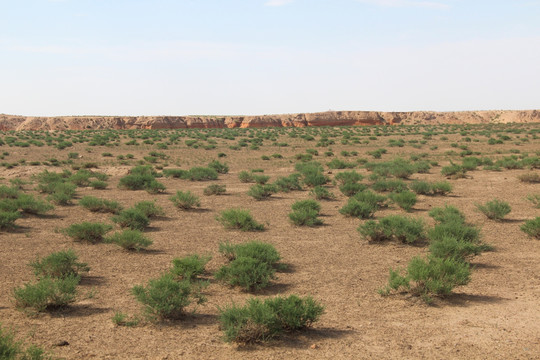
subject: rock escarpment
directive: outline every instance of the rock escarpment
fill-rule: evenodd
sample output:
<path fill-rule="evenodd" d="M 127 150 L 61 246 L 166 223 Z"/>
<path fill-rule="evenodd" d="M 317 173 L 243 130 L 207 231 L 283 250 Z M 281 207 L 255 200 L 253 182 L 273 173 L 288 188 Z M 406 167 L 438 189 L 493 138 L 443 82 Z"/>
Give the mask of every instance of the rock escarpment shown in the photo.
<path fill-rule="evenodd" d="M 347 126 L 413 124 L 471 124 L 504 123 L 514 122 L 521 123 L 540 122 L 540 110 L 512 111 L 502 111 L 434 112 L 428 111 L 406 112 L 345 111 L 333 111 L 314 113 L 250 116 L 98 116 L 52 117 L 30 117 L 0 114 L 0 130 L 73 130 L 96 129 L 169 129 L 192 128 L 243 128 L 266 127 L 295 127 L 318 126 Z"/>

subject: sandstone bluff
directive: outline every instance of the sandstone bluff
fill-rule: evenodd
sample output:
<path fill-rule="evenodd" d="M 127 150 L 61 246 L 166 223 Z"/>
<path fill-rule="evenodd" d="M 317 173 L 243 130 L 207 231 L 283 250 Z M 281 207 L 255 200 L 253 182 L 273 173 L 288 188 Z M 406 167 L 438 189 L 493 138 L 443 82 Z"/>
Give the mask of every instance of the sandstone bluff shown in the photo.
<path fill-rule="evenodd" d="M 96 129 L 169 129 L 192 128 L 242 128 L 265 127 L 295 127 L 318 126 L 346 126 L 416 124 L 475 124 L 498 123 L 521 123 L 540 122 L 540 110 L 512 111 L 502 111 L 434 112 L 428 111 L 406 112 L 345 111 L 330 111 L 326 112 L 253 116 L 114 116 L 30 117 L 0 114 L 0 130 L 4 131 L 13 130 L 73 130 Z"/>

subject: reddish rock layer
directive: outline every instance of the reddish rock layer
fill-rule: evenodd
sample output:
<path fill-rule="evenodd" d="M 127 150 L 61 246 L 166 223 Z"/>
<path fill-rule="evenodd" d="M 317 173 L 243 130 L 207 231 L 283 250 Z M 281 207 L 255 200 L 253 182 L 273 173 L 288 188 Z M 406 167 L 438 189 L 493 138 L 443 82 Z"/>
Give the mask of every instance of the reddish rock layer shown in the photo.
<path fill-rule="evenodd" d="M 26 117 L 0 114 L 0 130 L 63 130 L 102 129 L 167 129 L 190 128 L 231 128 L 333 126 L 391 125 L 400 124 L 458 124 L 505 123 L 514 122 L 521 123 L 540 122 L 540 110 L 528 110 L 526 111 L 478 111 L 456 112 L 432 112 L 428 111 L 406 112 L 343 111 L 330 112 L 255 116 L 142 116 L 138 117 L 106 116 L 48 117 Z"/>

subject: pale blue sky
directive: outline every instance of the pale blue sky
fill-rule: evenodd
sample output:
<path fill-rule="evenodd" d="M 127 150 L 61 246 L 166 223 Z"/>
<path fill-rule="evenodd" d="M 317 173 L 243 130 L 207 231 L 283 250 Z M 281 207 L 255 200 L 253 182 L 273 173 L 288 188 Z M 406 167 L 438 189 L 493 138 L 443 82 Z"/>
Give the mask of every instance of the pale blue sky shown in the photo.
<path fill-rule="evenodd" d="M 128 0 L 0 0 L 0 113 L 27 115 L 164 115 L 210 114 L 259 114 L 309 112 L 332 110 L 370 110 L 393 111 L 427 110 L 540 109 L 540 0 L 477 1 L 465 0 Z"/>

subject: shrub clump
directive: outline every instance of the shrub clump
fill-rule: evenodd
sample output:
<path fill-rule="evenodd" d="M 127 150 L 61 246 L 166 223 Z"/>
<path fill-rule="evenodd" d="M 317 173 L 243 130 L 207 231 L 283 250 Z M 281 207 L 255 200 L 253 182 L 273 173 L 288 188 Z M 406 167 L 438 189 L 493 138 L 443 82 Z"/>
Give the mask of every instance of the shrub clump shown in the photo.
<path fill-rule="evenodd" d="M 244 231 L 262 231 L 265 229 L 264 225 L 259 223 L 254 220 L 249 210 L 239 209 L 228 209 L 222 211 L 219 216 L 216 217 L 216 220 L 222 224 L 225 228 L 230 229 L 238 229 Z"/>
<path fill-rule="evenodd" d="M 87 209 L 92 212 L 100 212 L 118 214 L 122 210 L 122 206 L 117 202 L 99 198 L 92 196 L 85 196 L 79 200 L 79 204 L 83 207 Z"/>
<path fill-rule="evenodd" d="M 393 193 L 389 194 L 389 198 L 401 208 L 408 212 L 411 210 L 416 203 L 417 202 L 417 198 L 415 193 L 410 191 L 403 191 L 405 192 Z"/>
<path fill-rule="evenodd" d="M 521 230 L 530 236 L 536 238 L 536 239 L 540 239 L 540 217 L 536 217 L 535 219 L 529 220 L 523 224 L 520 228 Z"/>
<path fill-rule="evenodd" d="M 86 272 L 90 270 L 86 263 L 78 262 L 78 257 L 72 249 L 64 251 L 55 252 L 41 259 L 39 257 L 28 265 L 34 269 L 34 274 L 39 278 L 47 277 L 56 278 L 65 278 L 69 276 L 79 276 L 81 272 Z"/>
<path fill-rule="evenodd" d="M 123 228 L 129 228 L 133 230 L 144 230 L 150 223 L 149 218 L 140 210 L 134 208 L 130 208 L 120 212 L 120 213 L 112 218 L 112 221 L 116 223 Z"/>
<path fill-rule="evenodd" d="M 211 185 L 210 185 L 203 190 L 203 194 L 207 196 L 214 195 L 222 195 L 226 193 L 226 186 L 224 185 L 217 184 L 213 184 Z"/>
<path fill-rule="evenodd" d="M 177 208 L 184 210 L 188 210 L 196 207 L 200 207 L 200 198 L 189 191 L 183 192 L 179 190 L 175 195 L 169 198 Z"/>
<path fill-rule="evenodd" d="M 288 297 L 278 297 L 265 299 L 264 301 L 254 298 L 248 300 L 244 306 L 233 305 L 219 309 L 221 326 L 224 332 L 224 340 L 228 342 L 233 342 L 241 344 L 245 344 L 266 341 L 287 332 L 298 331 L 309 327 L 318 320 L 324 311 L 324 307 L 310 297 L 301 298 L 295 295 L 291 295 Z"/>
<path fill-rule="evenodd" d="M 508 203 L 497 199 L 495 199 L 485 203 L 484 205 L 478 204 L 476 206 L 478 210 L 484 214 L 488 218 L 494 220 L 501 221 L 505 216 L 511 212 L 511 208 Z"/>
<path fill-rule="evenodd" d="M 78 242 L 83 241 L 91 243 L 97 243 L 102 241 L 105 234 L 112 229 L 111 225 L 101 223 L 85 222 L 70 225 L 70 226 L 62 231 L 67 235 L 74 239 L 73 240 Z"/>
<path fill-rule="evenodd" d="M 260 185 L 262 184 L 256 184 L 252 186 L 251 186 L 247 194 L 252 197 L 256 200 L 258 200 L 258 201 L 267 199 L 273 194 L 277 192 L 278 190 L 277 186 L 270 184 Z"/>
<path fill-rule="evenodd" d="M 151 320 L 179 319 L 185 314 L 184 309 L 195 299 L 198 304 L 204 303 L 204 297 L 194 291 L 191 283 L 187 280 L 177 281 L 172 274 L 167 273 L 156 279 L 151 279 L 146 286 L 138 285 L 132 288 L 132 293 L 139 302 L 143 304 L 145 312 Z"/>
<path fill-rule="evenodd" d="M 381 218 L 378 222 L 370 220 L 359 226 L 357 230 L 362 236 L 370 241 L 377 242 L 395 239 L 401 242 L 409 244 L 417 243 L 425 240 L 426 238 L 423 221 L 420 219 L 410 218 L 398 215 L 393 215 Z"/>
<path fill-rule="evenodd" d="M 171 270 L 171 274 L 180 279 L 185 280 L 193 281 L 205 273 L 205 268 L 206 264 L 210 261 L 211 257 L 209 256 L 201 256 L 194 254 L 195 255 L 190 255 L 183 258 L 176 258 L 172 260 L 173 267 Z"/>
<path fill-rule="evenodd" d="M 80 281 L 80 276 L 70 275 L 62 278 L 43 277 L 35 283 L 26 284 L 22 287 L 14 289 L 15 306 L 19 309 L 26 309 L 30 308 L 37 312 L 42 312 L 48 309 L 63 307 L 75 301 L 76 292 L 76 288 Z"/>
<path fill-rule="evenodd" d="M 441 258 L 432 256 L 425 259 L 418 257 L 413 258 L 409 263 L 404 275 L 401 275 L 399 270 L 390 270 L 389 281 L 387 287 L 380 292 L 383 294 L 388 294 L 393 290 L 397 291 L 401 289 L 419 296 L 428 303 L 432 302 L 432 296 L 438 296 L 442 297 L 450 294 L 454 287 L 469 284 L 471 271 L 469 264 L 452 258 Z"/>
<path fill-rule="evenodd" d="M 333 200 L 335 199 L 335 195 L 322 186 L 316 186 L 310 191 L 310 195 L 311 195 L 317 200 Z"/>
<path fill-rule="evenodd" d="M 127 229 L 123 231 L 115 233 L 103 240 L 107 243 L 113 243 L 127 250 L 132 250 L 139 251 L 148 247 L 153 244 L 152 240 L 151 240 L 140 231 L 136 230 Z"/>

